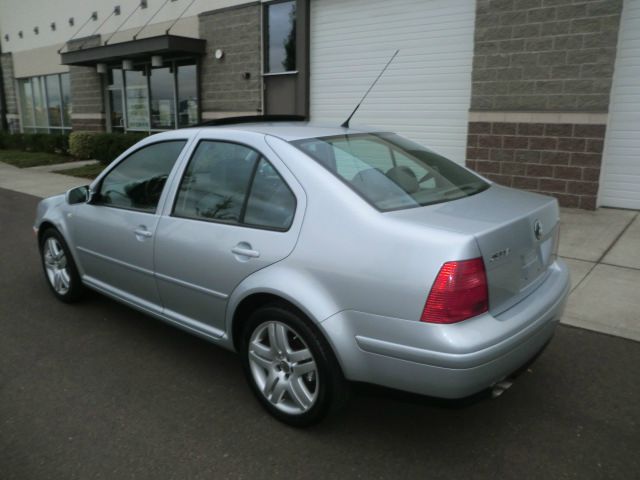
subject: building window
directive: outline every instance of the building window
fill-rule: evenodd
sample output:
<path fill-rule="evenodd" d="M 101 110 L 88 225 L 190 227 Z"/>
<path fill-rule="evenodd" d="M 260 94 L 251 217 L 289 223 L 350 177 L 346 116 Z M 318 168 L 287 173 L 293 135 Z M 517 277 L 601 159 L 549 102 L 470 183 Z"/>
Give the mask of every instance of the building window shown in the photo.
<path fill-rule="evenodd" d="M 198 108 L 197 85 L 197 74 L 196 65 L 177 65 L 177 80 L 178 102 L 178 127 L 180 128 L 189 126 L 198 123 Z"/>
<path fill-rule="evenodd" d="M 125 71 L 125 78 L 124 76 L 126 94 L 125 97 L 126 102 L 127 124 L 127 129 L 132 130 L 149 130 L 149 112 L 148 89 L 147 79 L 145 73 L 146 66 L 143 66 L 138 69 Z"/>
<path fill-rule="evenodd" d="M 296 71 L 296 1 L 284 1 L 265 5 L 266 36 L 265 43 L 266 51 L 264 56 L 265 60 L 265 64 L 264 73 L 268 74 L 288 72 Z"/>
<path fill-rule="evenodd" d="M 156 68 L 151 70 L 150 80 L 151 116 L 151 129 L 171 129 L 176 127 L 175 122 L 175 106 L 174 77 L 170 67 Z"/>
<path fill-rule="evenodd" d="M 110 126 L 113 131 L 158 131 L 190 126 L 198 123 L 197 68 L 194 60 L 189 61 L 168 61 L 162 67 L 152 68 L 149 63 L 135 65 L 135 69 L 124 71 L 118 68 L 112 68 L 109 72 L 109 83 L 107 88 L 110 110 Z"/>
<path fill-rule="evenodd" d="M 29 133 L 61 133 L 71 128 L 71 108 L 69 78 L 69 73 L 33 77 L 18 80 L 22 126 L 23 131 Z"/>

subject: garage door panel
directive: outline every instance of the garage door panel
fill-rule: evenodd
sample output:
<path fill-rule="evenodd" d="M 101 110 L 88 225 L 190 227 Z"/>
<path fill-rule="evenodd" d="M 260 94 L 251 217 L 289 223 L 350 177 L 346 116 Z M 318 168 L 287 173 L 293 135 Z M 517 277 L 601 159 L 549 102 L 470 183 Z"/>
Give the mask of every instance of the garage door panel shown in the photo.
<path fill-rule="evenodd" d="M 599 194 L 599 204 L 605 206 L 640 209 L 640 2 L 635 0 L 625 0 L 623 8 L 611 95 L 609 120 L 605 138 L 602 172 Z"/>
<path fill-rule="evenodd" d="M 312 119 L 340 123 L 348 116 L 396 49 L 401 51 L 353 119 L 352 124 L 365 124 L 399 132 L 461 163 L 465 160 L 468 113 L 470 102 L 475 4 L 473 0 L 450 1 L 444 0 L 311 0 L 311 53 L 310 107 Z"/>

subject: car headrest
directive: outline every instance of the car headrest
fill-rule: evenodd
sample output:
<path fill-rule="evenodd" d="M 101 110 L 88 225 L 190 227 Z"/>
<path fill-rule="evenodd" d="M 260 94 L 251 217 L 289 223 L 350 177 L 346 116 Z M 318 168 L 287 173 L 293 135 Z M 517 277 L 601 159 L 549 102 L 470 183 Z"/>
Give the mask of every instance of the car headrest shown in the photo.
<path fill-rule="evenodd" d="M 399 186 L 406 192 L 411 194 L 417 192 L 419 189 L 419 184 L 415 173 L 407 166 L 397 166 L 387 170 L 386 176 Z"/>

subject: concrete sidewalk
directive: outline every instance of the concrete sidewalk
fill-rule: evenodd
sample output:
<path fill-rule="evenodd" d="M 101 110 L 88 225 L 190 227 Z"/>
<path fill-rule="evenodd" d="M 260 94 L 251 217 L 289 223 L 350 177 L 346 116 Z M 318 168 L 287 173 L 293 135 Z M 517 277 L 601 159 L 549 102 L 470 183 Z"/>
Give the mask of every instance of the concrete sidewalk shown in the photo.
<path fill-rule="evenodd" d="M 627 210 L 606 209 L 602 208 L 594 212 L 570 209 L 563 209 L 561 216 L 561 236 L 559 254 L 569 266 L 572 274 L 572 290 L 562 322 L 571 325 L 640 341 L 640 212 Z"/>
<path fill-rule="evenodd" d="M 609 209 L 602 208 L 594 212 L 574 209 L 561 209 L 561 233 L 559 254 L 569 266 L 572 276 L 572 290 L 562 323 L 640 341 L 640 212 L 636 211 Z M 88 180 L 45 171 L 41 168 L 20 169 L 0 162 L 0 187 L 40 197 L 44 197 L 60 193 L 74 187 L 87 184 Z"/>
<path fill-rule="evenodd" d="M 40 197 L 45 197 L 61 193 L 75 187 L 88 184 L 90 181 L 86 179 L 38 170 L 30 168 L 22 169 L 0 162 L 0 188 L 16 191 Z"/>

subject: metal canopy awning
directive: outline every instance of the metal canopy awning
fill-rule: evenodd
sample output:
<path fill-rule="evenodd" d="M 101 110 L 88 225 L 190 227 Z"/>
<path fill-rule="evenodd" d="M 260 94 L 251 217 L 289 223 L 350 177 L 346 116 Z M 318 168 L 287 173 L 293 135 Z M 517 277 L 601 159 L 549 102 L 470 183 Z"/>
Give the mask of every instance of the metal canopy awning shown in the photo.
<path fill-rule="evenodd" d="M 73 50 L 61 53 L 61 64 L 65 65 L 86 66 L 94 66 L 98 63 L 107 63 L 121 61 L 125 59 L 147 58 L 153 55 L 169 55 L 174 56 L 202 54 L 206 51 L 206 40 L 167 34 L 153 37 L 139 39 L 83 49 Z"/>

